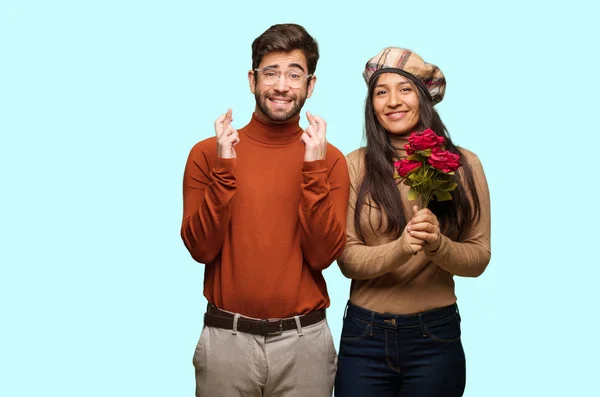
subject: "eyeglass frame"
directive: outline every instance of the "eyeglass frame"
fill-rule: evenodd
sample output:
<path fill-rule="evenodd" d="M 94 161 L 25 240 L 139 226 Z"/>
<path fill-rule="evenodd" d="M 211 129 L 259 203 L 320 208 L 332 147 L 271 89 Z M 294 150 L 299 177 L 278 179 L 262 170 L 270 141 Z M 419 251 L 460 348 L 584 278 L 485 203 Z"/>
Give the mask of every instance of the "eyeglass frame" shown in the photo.
<path fill-rule="evenodd" d="M 276 68 L 272 66 L 264 66 L 266 67 L 253 69 L 254 72 L 262 73 L 263 71 L 268 70 L 272 70 L 278 73 L 278 77 L 277 81 L 280 81 L 281 77 L 285 74 L 283 72 Z M 310 81 L 311 78 L 314 77 L 314 74 L 304 74 L 303 77 L 306 77 L 307 81 Z M 262 83 L 270 86 L 278 84 L 275 82 L 272 84 L 268 84 L 264 82 Z M 287 76 L 286 78 L 286 82 L 289 86 L 289 82 L 287 80 Z M 301 86 L 297 87 L 300 88 Z"/>

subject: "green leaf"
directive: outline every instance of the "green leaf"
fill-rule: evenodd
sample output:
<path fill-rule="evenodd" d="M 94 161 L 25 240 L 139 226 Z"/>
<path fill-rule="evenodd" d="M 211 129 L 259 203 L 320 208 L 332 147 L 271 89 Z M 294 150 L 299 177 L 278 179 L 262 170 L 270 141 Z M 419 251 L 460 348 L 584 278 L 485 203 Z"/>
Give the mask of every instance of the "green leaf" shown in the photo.
<path fill-rule="evenodd" d="M 459 185 L 456 182 L 452 181 L 450 181 L 446 187 L 442 189 L 448 192 L 453 190 Z"/>
<path fill-rule="evenodd" d="M 408 192 L 408 200 L 412 201 L 417 200 L 419 195 L 415 189 L 411 187 Z"/>
<path fill-rule="evenodd" d="M 448 182 L 453 180 L 451 176 L 438 170 L 436 170 L 437 172 L 437 179 L 444 182 Z"/>
<path fill-rule="evenodd" d="M 426 157 L 430 157 L 432 153 L 432 149 L 425 149 L 427 150 L 417 151 L 416 153 Z"/>
<path fill-rule="evenodd" d="M 408 176 L 409 179 L 416 182 L 422 182 L 424 178 L 421 172 L 415 172 L 414 173 L 410 173 Z"/>
<path fill-rule="evenodd" d="M 446 191 L 440 190 L 436 190 L 434 194 L 435 194 L 437 200 L 440 201 L 445 201 L 452 200 L 452 197 L 450 193 Z"/>
<path fill-rule="evenodd" d="M 422 162 L 426 160 L 427 159 L 423 156 L 416 153 L 414 154 L 410 154 L 412 155 L 407 156 L 407 160 L 415 161 L 419 161 Z"/>
<path fill-rule="evenodd" d="M 457 184 L 457 183 L 451 180 L 446 181 L 442 181 L 438 180 L 435 184 L 435 189 L 439 190 L 450 191 L 454 190 L 456 188 Z"/>
<path fill-rule="evenodd" d="M 437 189 L 443 189 L 443 187 L 449 182 L 437 179 L 434 183 L 434 187 Z"/>
<path fill-rule="evenodd" d="M 431 166 L 427 166 L 426 168 L 425 175 L 427 178 L 432 178 L 434 176 L 435 172 L 435 171 Z"/>

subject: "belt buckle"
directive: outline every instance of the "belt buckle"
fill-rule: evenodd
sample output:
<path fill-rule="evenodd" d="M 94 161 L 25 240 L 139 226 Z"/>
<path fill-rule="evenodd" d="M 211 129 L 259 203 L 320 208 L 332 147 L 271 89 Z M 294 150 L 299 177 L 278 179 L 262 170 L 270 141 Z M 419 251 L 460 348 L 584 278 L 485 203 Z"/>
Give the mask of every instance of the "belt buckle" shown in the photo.
<path fill-rule="evenodd" d="M 273 320 L 267 319 L 265 320 L 261 320 L 260 324 L 260 328 L 261 334 L 263 334 L 266 336 L 272 336 L 281 335 L 282 333 L 282 323 L 283 319 Z M 277 322 L 279 323 L 279 328 L 277 331 L 273 332 L 267 332 L 268 327 L 267 329 L 269 323 L 274 323 Z"/>

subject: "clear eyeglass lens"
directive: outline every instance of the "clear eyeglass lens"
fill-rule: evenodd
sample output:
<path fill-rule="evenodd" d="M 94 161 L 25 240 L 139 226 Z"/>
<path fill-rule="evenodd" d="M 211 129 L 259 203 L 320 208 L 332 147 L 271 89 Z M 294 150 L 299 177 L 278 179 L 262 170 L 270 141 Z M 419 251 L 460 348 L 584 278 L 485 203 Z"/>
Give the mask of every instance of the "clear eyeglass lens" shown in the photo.
<path fill-rule="evenodd" d="M 281 76 L 281 72 L 273 69 L 265 69 L 261 71 L 261 75 L 265 84 L 270 85 L 277 84 Z M 300 71 L 293 70 L 286 72 L 285 77 L 286 75 L 287 84 L 291 87 L 297 88 L 301 85 L 304 74 Z"/>

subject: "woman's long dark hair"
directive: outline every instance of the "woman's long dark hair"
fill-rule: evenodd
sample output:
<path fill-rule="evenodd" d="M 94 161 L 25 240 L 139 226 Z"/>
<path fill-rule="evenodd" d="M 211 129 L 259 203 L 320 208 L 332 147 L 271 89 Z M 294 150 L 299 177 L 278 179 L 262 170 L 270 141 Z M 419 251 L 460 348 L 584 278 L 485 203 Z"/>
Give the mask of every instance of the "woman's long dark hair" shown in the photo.
<path fill-rule="evenodd" d="M 399 238 L 407 223 L 405 211 L 394 175 L 393 162 L 399 159 L 390 141 L 389 134 L 378 121 L 373 108 L 373 96 L 379 76 L 370 81 L 365 106 L 365 134 L 367 142 L 365 156 L 365 174 L 357 195 L 354 220 L 355 228 L 359 236 L 364 237 L 360 222 L 363 205 L 378 208 L 382 217 L 387 217 L 387 227 L 383 233 Z M 462 232 L 480 217 L 480 206 L 472 171 L 468 163 L 461 158 L 462 167 L 452 177 L 459 185 L 451 192 L 452 200 L 439 202 L 433 198 L 427 207 L 437 216 L 442 233 L 458 241 Z M 460 154 L 457 147 L 453 143 L 447 130 L 433 105 L 421 88 L 411 82 L 419 97 L 419 123 L 415 130 L 420 131 L 430 128 L 437 134 L 446 138 L 445 146 L 448 151 Z M 381 228 L 383 219 L 381 219 L 377 229 Z"/>

